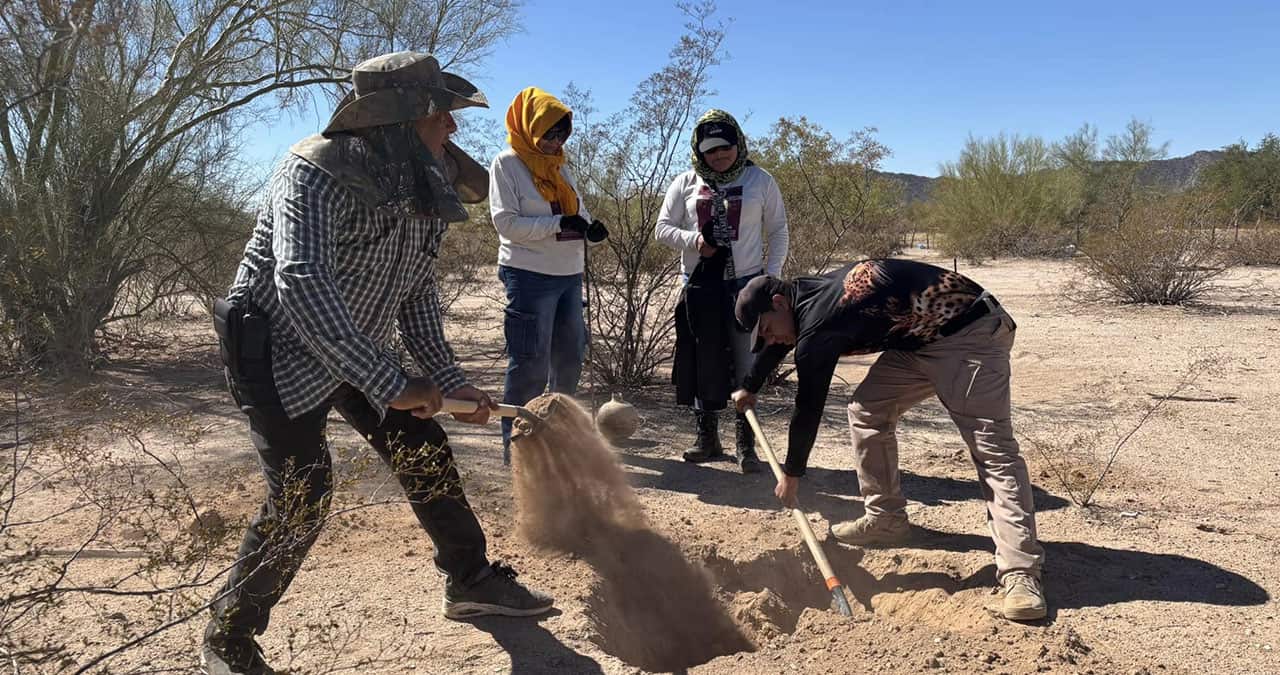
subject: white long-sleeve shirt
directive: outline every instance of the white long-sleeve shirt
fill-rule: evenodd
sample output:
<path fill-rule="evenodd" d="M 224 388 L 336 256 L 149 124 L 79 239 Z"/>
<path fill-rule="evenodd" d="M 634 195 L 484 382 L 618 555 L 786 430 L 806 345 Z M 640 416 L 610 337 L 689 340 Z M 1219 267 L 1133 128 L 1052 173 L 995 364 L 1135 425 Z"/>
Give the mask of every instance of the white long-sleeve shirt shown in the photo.
<path fill-rule="evenodd" d="M 552 206 L 536 189 L 531 172 L 514 150 L 508 148 L 495 157 L 490 168 L 490 185 L 489 196 L 492 220 L 500 240 L 498 263 L 502 265 L 549 275 L 565 276 L 583 273 L 584 258 L 582 233 L 562 232 L 560 228 L 561 216 L 554 213 Z M 579 194 L 577 214 L 588 221 L 592 220 Z M 561 175 L 578 191 L 566 165 L 561 167 Z"/>
<path fill-rule="evenodd" d="M 737 276 L 741 278 L 763 271 L 772 276 L 780 276 L 789 246 L 789 235 L 784 204 L 777 183 L 767 171 L 753 165 L 745 168 L 738 180 L 724 186 L 728 199 L 727 210 L 728 224 L 734 233 L 731 244 Z M 677 177 L 668 189 L 655 226 L 655 240 L 680 252 L 684 273 L 691 274 L 699 259 L 697 241 L 703 225 L 709 222 L 712 213 L 711 190 L 695 171 L 690 170 Z M 766 259 L 765 243 L 769 246 Z"/>

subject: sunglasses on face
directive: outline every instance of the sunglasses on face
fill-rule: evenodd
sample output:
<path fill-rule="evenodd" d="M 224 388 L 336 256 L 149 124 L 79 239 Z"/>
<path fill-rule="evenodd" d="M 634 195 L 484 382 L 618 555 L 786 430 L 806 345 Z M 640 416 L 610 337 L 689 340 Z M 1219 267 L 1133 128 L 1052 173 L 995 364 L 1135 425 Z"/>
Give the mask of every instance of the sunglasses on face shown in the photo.
<path fill-rule="evenodd" d="M 562 142 L 570 136 L 572 129 L 567 127 L 563 127 L 559 128 L 553 128 L 547 131 L 542 137 L 542 141 L 553 142 Z"/>

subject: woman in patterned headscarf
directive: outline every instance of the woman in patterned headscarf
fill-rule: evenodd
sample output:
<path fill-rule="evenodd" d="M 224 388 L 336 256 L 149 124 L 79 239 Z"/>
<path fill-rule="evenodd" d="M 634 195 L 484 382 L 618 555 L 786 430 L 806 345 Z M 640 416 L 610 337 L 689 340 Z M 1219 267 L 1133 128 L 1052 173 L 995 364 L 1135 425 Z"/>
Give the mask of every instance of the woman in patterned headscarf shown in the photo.
<path fill-rule="evenodd" d="M 499 277 L 505 286 L 508 303 L 505 310 L 504 329 L 509 357 L 503 402 L 521 406 L 546 390 L 575 395 L 588 338 L 583 314 L 584 245 L 601 243 L 609 235 L 603 224 L 591 219 L 569 173 L 563 146 L 572 132 L 572 113 L 566 105 L 538 87 L 529 87 L 519 92 L 506 113 L 509 148 L 496 156 L 491 165 L 489 195 L 492 219 L 499 237 Z M 504 459 L 509 461 L 510 418 L 502 420 Z"/>
<path fill-rule="evenodd" d="M 773 177 L 750 161 L 747 138 L 734 118 L 723 110 L 711 109 L 698 120 L 692 138 L 692 169 L 678 176 L 669 187 L 655 227 L 656 240 L 680 252 L 686 284 L 682 301 L 677 310 L 677 358 L 673 373 L 679 403 L 693 405 L 697 433 L 695 445 L 683 455 L 686 461 L 698 463 L 726 458 L 718 437 L 718 411 L 726 407 L 729 394 L 740 386 L 752 362 L 749 335 L 737 326 L 732 313 L 737 292 L 752 278 L 763 273 L 779 276 L 786 257 L 789 237 L 785 211 L 779 188 Z M 744 474 L 759 471 L 753 433 L 741 414 L 737 417 L 737 454 Z"/>

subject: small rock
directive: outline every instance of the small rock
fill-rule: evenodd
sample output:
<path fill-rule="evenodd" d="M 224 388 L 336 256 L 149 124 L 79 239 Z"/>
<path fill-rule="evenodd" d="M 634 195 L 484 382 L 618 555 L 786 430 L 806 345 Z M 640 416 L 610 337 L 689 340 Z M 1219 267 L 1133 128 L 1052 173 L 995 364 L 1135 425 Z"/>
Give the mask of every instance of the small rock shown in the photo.
<path fill-rule="evenodd" d="M 942 666 L 941 662 L 935 657 L 929 657 L 924 660 L 924 665 L 926 668 L 935 669 L 941 668 Z"/>
<path fill-rule="evenodd" d="M 1267 651 L 1268 652 L 1272 651 L 1272 645 L 1270 644 L 1264 644 L 1262 647 L 1263 651 Z"/>

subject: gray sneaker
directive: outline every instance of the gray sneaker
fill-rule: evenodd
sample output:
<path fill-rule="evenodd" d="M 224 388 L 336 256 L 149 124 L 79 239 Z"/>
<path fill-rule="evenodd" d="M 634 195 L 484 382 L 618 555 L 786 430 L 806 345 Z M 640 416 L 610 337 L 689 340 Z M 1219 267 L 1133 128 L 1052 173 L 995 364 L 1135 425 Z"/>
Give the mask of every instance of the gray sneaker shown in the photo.
<path fill-rule="evenodd" d="M 548 595 L 529 588 L 514 580 L 518 574 L 511 567 L 496 561 L 480 573 L 479 578 L 463 589 L 451 584 L 446 587 L 444 602 L 444 614 L 446 618 L 457 620 L 492 615 L 515 616 L 519 617 L 540 615 L 552 609 L 555 600 Z"/>
<path fill-rule="evenodd" d="M 214 618 L 206 628 L 201 655 L 201 672 L 205 675 L 275 675 L 275 671 L 266 663 L 260 647 L 251 636 L 225 633 L 220 630 L 220 623 Z"/>
<path fill-rule="evenodd" d="M 1047 615 L 1047 607 L 1041 581 L 1027 572 L 1016 571 L 1005 574 L 1001 580 L 1001 588 L 997 591 L 1001 598 L 997 613 L 1010 621 L 1034 621 L 1042 619 Z"/>
<path fill-rule="evenodd" d="M 910 539 L 910 526 L 906 518 L 864 515 L 856 520 L 839 523 L 831 527 L 831 535 L 841 543 L 858 546 L 889 545 L 902 543 Z"/>

